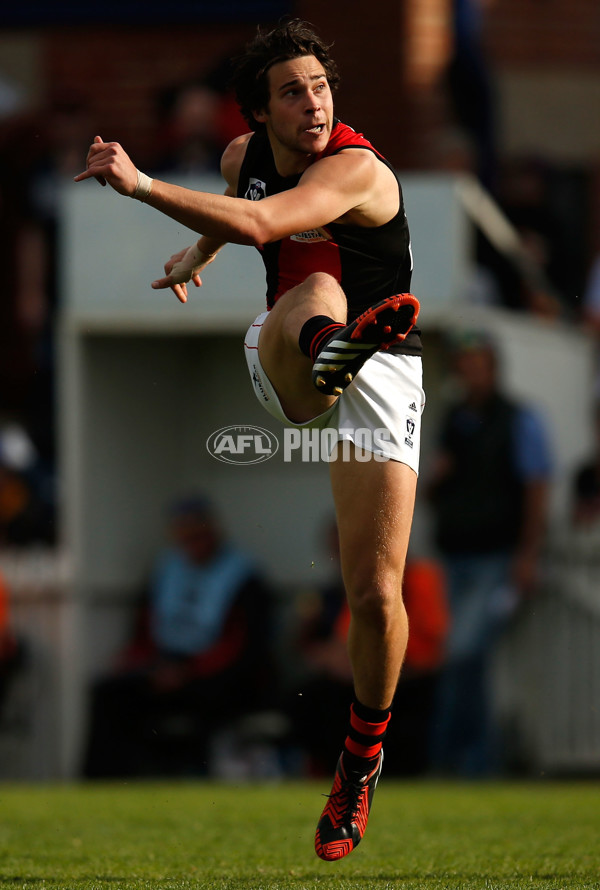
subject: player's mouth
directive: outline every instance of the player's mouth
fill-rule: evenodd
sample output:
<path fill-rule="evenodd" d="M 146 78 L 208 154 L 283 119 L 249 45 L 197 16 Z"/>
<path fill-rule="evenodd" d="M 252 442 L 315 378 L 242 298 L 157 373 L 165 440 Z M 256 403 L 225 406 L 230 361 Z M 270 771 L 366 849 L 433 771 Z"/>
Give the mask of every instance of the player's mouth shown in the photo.
<path fill-rule="evenodd" d="M 323 133 L 325 129 L 325 123 L 321 124 L 318 124 L 312 127 L 307 129 L 306 132 L 315 135 L 319 135 Z"/>

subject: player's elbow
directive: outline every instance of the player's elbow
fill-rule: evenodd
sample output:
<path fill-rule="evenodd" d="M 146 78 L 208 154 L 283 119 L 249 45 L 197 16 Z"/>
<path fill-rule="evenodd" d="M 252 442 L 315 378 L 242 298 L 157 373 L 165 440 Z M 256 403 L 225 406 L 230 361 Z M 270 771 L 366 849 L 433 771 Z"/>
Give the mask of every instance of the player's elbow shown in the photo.
<path fill-rule="evenodd" d="M 255 212 L 253 213 L 251 223 L 248 228 L 248 233 L 252 246 L 259 247 L 281 238 L 281 233 L 277 228 L 273 221 L 268 214 L 264 213 L 258 204 L 255 205 Z"/>
<path fill-rule="evenodd" d="M 258 248 L 267 243 L 271 240 L 269 230 L 264 226 L 259 224 L 255 224 L 249 227 L 245 235 L 245 243 Z"/>
<path fill-rule="evenodd" d="M 236 220 L 228 234 L 228 240 L 245 246 L 259 247 L 265 243 L 265 228 L 251 216 L 247 216 Z"/>

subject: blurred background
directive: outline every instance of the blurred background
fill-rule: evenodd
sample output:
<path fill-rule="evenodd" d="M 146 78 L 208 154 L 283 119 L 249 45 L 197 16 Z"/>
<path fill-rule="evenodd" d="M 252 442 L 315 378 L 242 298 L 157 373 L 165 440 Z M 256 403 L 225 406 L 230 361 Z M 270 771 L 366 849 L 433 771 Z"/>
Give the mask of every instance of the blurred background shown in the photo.
<path fill-rule="evenodd" d="M 282 431 L 257 405 L 247 381 L 240 340 L 265 300 L 260 257 L 229 245 L 185 307 L 149 286 L 170 254 L 192 242 L 193 233 L 92 183 L 73 184 L 94 135 L 121 142 L 139 168 L 180 184 L 219 192 L 218 158 L 230 140 L 245 130 L 228 87 L 230 61 L 256 32 L 288 14 L 307 19 L 331 43 L 343 77 L 335 108 L 340 118 L 370 138 L 401 174 L 415 257 L 414 293 L 421 299 L 428 404 L 424 415 L 422 474 L 406 583 L 415 640 L 398 693 L 396 725 L 386 749 L 392 772 L 404 775 L 597 775 L 600 770 L 600 466 L 598 347 L 600 332 L 600 8 L 595 0 L 383 0 L 373 7 L 357 0 L 232 2 L 104 3 L 102 10 L 26 0 L 0 12 L 0 779 L 50 780 L 137 774 L 272 778 L 328 771 L 339 745 L 349 689 L 343 597 L 340 592 L 326 464 L 275 458 L 255 466 L 219 464 L 205 447 L 211 433 L 229 425 L 258 425 L 281 437 Z M 211 631 L 190 642 L 161 638 L 161 593 L 182 552 L 208 604 L 198 623 Z M 469 554 L 443 536 L 443 514 L 468 529 L 468 510 L 498 521 Z M 481 622 L 464 625 L 453 587 L 466 557 Z M 461 478 L 453 447 L 465 435 L 477 455 L 476 473 Z M 316 719 L 336 743 L 313 749 L 302 728 Z M 504 573 L 491 582 L 483 569 L 501 560 Z M 451 480 L 469 496 L 451 503 Z M 250 689 L 239 697 L 241 676 Z"/>

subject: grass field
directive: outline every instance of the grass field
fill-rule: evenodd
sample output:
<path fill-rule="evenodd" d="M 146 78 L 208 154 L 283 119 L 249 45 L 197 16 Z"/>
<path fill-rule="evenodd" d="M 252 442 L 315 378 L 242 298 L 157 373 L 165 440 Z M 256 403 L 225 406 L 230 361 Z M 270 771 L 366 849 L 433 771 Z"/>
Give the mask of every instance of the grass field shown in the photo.
<path fill-rule="evenodd" d="M 546 782 L 502 785 L 403 783 L 389 780 L 380 784 L 365 839 L 352 855 L 339 863 L 323 863 L 313 854 L 312 839 L 327 783 L 295 783 L 235 786 L 206 783 L 69 786 L 0 786 L 0 888 L 74 888 L 78 890 L 174 890 L 216 888 L 223 890 L 309 890 L 369 890 L 441 890 L 447 888 L 466 890 L 600 888 L 600 784 Z"/>

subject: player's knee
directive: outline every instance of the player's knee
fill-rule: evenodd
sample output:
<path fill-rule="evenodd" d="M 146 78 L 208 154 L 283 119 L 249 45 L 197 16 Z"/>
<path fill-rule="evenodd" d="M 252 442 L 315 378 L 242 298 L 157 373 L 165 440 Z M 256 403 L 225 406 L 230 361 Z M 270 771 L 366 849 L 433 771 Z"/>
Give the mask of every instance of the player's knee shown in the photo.
<path fill-rule="evenodd" d="M 325 292 L 331 290 L 337 294 L 341 289 L 337 279 L 332 275 L 328 273 L 320 271 L 316 271 L 307 276 L 304 282 L 305 285 L 316 291 L 321 291 Z"/>
<path fill-rule="evenodd" d="M 332 313 L 337 313 L 342 308 L 344 312 L 346 308 L 346 298 L 337 279 L 329 273 L 321 272 L 313 272 L 305 279 L 303 287 L 311 298 L 317 298 Z"/>
<path fill-rule="evenodd" d="M 353 589 L 348 591 L 348 599 L 350 610 L 354 620 L 369 626 L 384 635 L 397 622 L 399 617 L 404 611 L 401 590 L 401 585 L 396 579 L 382 580 L 373 579 L 363 584 L 356 584 Z"/>

